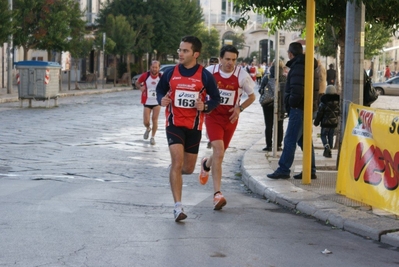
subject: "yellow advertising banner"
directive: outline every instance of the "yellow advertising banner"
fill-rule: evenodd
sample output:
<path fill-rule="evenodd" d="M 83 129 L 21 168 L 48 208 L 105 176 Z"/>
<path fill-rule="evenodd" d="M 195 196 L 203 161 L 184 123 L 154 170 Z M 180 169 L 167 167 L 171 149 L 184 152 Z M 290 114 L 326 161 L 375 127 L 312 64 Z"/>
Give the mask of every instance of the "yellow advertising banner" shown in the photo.
<path fill-rule="evenodd" d="M 341 147 L 337 181 L 336 188 L 336 192 L 350 198 L 361 202 L 390 212 L 399 215 L 399 112 L 375 109 L 351 103 L 349 107 L 343 142 Z"/>

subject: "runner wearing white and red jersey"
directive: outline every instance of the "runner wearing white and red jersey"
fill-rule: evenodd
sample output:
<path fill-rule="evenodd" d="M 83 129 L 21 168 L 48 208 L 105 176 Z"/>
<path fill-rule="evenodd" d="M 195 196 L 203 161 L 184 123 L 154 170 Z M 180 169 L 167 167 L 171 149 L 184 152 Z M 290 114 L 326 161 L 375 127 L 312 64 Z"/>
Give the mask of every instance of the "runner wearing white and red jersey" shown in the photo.
<path fill-rule="evenodd" d="M 199 175 L 199 180 L 202 185 L 206 184 L 208 180 L 210 170 L 212 169 L 212 173 L 214 190 L 214 209 L 219 210 L 226 204 L 226 200 L 220 191 L 221 187 L 222 171 L 222 163 L 226 149 L 227 149 L 237 126 L 240 113 L 246 108 L 253 103 L 255 99 L 254 88 L 255 84 L 250 75 L 240 67 L 235 66 L 238 55 L 238 51 L 233 45 L 226 45 L 221 48 L 220 55 L 220 64 L 207 67 L 207 70 L 212 73 L 216 80 L 219 91 L 221 100 L 220 105 L 213 110 L 212 113 L 206 114 L 205 124 L 210 141 L 212 145 L 213 153 L 209 158 L 203 158 L 201 162 L 201 171 Z M 244 91 L 249 97 L 240 105 L 241 96 Z"/>
<path fill-rule="evenodd" d="M 141 98 L 141 102 L 144 106 L 143 115 L 143 123 L 146 128 L 143 138 L 148 140 L 149 134 L 152 131 L 150 142 L 151 145 L 155 145 L 155 136 L 158 126 L 158 119 L 161 107 L 157 101 L 156 92 L 156 87 L 160 79 L 161 75 L 159 72 L 160 68 L 160 62 L 155 60 L 151 64 L 150 70 L 142 74 L 136 82 L 136 86 L 141 90 L 142 94 Z M 150 116 L 152 123 L 152 129 L 150 123 Z"/>

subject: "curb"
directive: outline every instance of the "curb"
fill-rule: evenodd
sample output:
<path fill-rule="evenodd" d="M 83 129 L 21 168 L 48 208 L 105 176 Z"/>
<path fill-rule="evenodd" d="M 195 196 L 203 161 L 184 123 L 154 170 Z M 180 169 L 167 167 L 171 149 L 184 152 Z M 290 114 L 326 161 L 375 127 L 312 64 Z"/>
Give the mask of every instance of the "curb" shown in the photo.
<path fill-rule="evenodd" d="M 116 92 L 135 90 L 131 87 L 114 87 L 116 88 L 100 89 L 93 89 L 77 90 L 63 91 L 59 92 L 58 97 L 63 98 L 61 97 L 80 96 L 85 95 L 102 94 Z M 17 102 L 20 100 L 18 96 L 18 94 L 14 93 L 13 94 L 4 96 L 5 95 L 0 95 L 0 103 L 4 103 Z"/>
<path fill-rule="evenodd" d="M 265 159 L 260 158 L 258 154 L 255 154 L 256 148 L 260 146 L 255 143 L 244 154 L 241 167 L 242 175 L 242 180 L 247 187 L 253 192 L 277 204 L 287 208 L 313 217 L 330 225 L 352 233 L 396 247 L 399 247 L 399 226 L 396 220 L 388 217 L 380 216 L 368 212 L 355 209 L 330 200 L 323 199 L 323 195 L 313 192 L 311 192 L 296 186 L 288 180 L 273 180 L 266 177 L 266 173 L 272 173 L 273 171 Z"/>

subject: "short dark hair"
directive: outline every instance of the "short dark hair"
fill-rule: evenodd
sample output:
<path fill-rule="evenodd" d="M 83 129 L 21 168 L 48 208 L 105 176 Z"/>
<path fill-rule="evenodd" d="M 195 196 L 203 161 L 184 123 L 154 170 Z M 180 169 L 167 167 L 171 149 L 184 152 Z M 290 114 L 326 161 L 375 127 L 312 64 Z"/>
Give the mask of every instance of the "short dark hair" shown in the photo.
<path fill-rule="evenodd" d="M 209 64 L 218 64 L 219 63 L 219 59 L 216 57 L 212 57 L 211 59 L 210 57 Z"/>
<path fill-rule="evenodd" d="M 200 40 L 195 36 L 184 36 L 181 40 L 181 42 L 185 42 L 190 43 L 192 44 L 192 48 L 193 52 L 201 52 L 202 46 L 202 44 Z"/>
<path fill-rule="evenodd" d="M 223 58 L 226 51 L 227 52 L 235 53 L 237 56 L 237 58 L 239 53 L 237 49 L 237 48 L 232 45 L 225 45 L 221 48 L 220 53 L 220 58 Z"/>
<path fill-rule="evenodd" d="M 301 43 L 297 42 L 294 42 L 290 43 L 288 51 L 293 54 L 294 57 L 298 55 L 303 54 L 303 48 Z"/>

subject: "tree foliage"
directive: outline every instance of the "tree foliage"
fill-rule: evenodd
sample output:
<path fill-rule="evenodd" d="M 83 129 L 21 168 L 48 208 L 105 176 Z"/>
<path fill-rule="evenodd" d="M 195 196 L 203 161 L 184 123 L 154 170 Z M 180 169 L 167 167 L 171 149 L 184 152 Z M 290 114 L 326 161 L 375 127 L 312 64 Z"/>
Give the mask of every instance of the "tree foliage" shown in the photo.
<path fill-rule="evenodd" d="M 114 16 L 111 14 L 107 17 L 105 25 L 103 25 L 103 29 L 109 39 L 110 39 L 116 44 L 110 52 L 114 57 L 114 63 L 116 67 L 116 60 L 117 56 L 123 56 L 128 54 L 133 51 L 135 42 L 139 35 L 134 31 L 132 27 L 127 20 L 125 16 L 122 15 Z M 116 73 L 115 71 L 114 80 L 114 86 L 116 82 Z M 127 62 L 129 67 L 129 60 L 128 62 Z"/>
<path fill-rule="evenodd" d="M 343 73 L 346 32 L 346 19 L 347 1 L 337 0 L 316 0 L 316 15 L 315 36 L 319 37 L 317 42 L 320 53 L 325 55 L 334 56 L 337 50 L 341 52 L 338 56 L 341 68 L 340 72 Z M 235 4 L 235 9 L 241 11 L 241 17 L 237 20 L 229 20 L 228 23 L 232 26 L 238 26 L 243 27 L 247 24 L 249 11 L 253 11 L 260 14 L 264 14 L 267 17 L 272 18 L 272 22 L 268 26 L 273 31 L 280 29 L 289 29 L 302 30 L 306 15 L 306 0 L 294 0 L 290 1 L 272 0 L 265 1 L 261 0 L 233 0 Z M 365 38 L 366 44 L 365 54 L 366 58 L 376 53 L 382 48 L 382 44 L 378 41 L 385 42 L 383 36 L 389 38 L 398 29 L 399 23 L 399 16 L 397 16 L 397 11 L 399 7 L 399 1 L 393 0 L 368 0 L 363 2 L 365 6 L 365 21 L 374 27 L 366 28 Z M 348 0 L 352 3 L 361 3 L 361 0 Z M 303 24 L 298 26 L 298 22 Z M 379 36 L 380 40 L 375 40 Z M 340 49 L 334 49 L 339 46 Z M 374 32 L 373 28 L 377 30 Z"/>
<path fill-rule="evenodd" d="M 238 33 L 229 32 L 224 35 L 224 40 L 231 40 L 233 45 L 238 49 L 242 49 L 244 48 L 246 43 L 245 41 L 245 37 L 243 33 L 237 34 Z"/>
<path fill-rule="evenodd" d="M 265 1 L 261 0 L 234 0 L 236 10 L 241 10 L 242 14 L 241 18 L 235 21 L 229 19 L 229 23 L 233 26 L 245 27 L 248 18 L 246 15 L 250 10 L 262 14 L 274 20 L 268 25 L 274 32 L 278 29 L 294 29 L 298 30 L 298 21 L 302 21 L 302 29 L 306 14 L 306 0 L 294 0 L 290 1 L 272 0 Z M 316 36 L 322 37 L 323 43 L 332 45 L 332 47 L 337 45 L 344 46 L 345 39 L 346 13 L 347 1 L 337 0 L 316 0 Z M 399 23 L 399 16 L 397 16 L 397 10 L 399 7 L 399 2 L 394 0 L 369 0 L 364 2 L 366 11 L 365 17 L 367 22 L 376 27 L 387 29 L 383 32 L 391 31 L 391 35 L 398 29 Z M 331 47 L 324 52 L 331 55 Z M 351 0 L 360 3 L 360 0 Z"/>
<path fill-rule="evenodd" d="M 70 53 L 72 58 L 76 59 L 81 58 L 86 58 L 90 53 L 93 49 L 94 43 L 94 39 L 92 38 L 87 38 L 86 39 L 84 35 L 79 36 L 81 37 L 77 37 L 77 36 L 70 40 L 69 46 L 69 50 L 68 50 Z M 77 77 L 78 62 L 77 60 L 73 60 L 74 64 L 73 65 L 75 73 L 75 77 Z M 75 79 L 75 89 L 79 89 L 78 81 L 79 80 Z"/>
<path fill-rule="evenodd" d="M 105 24 L 106 17 L 110 14 L 116 15 L 120 14 L 125 16 L 135 31 L 142 25 L 143 29 L 136 41 L 134 50 L 134 54 L 140 58 L 145 53 L 152 53 L 156 49 L 156 55 L 158 59 L 165 58 L 169 54 L 174 54 L 179 44 L 182 37 L 186 35 L 198 35 L 202 26 L 202 10 L 196 1 L 178 0 L 149 0 L 145 1 L 139 0 L 115 0 L 113 1 L 108 1 L 102 10 L 97 21 L 100 26 Z M 138 19 L 139 17 L 146 19 Z"/>
<path fill-rule="evenodd" d="M 15 24 L 14 45 L 24 47 L 24 59 L 27 60 L 27 54 L 29 49 L 55 50 L 60 52 L 68 49 L 69 39 L 80 35 L 78 34 L 85 31 L 85 21 L 81 19 L 84 13 L 80 10 L 79 3 L 73 0 L 14 0 L 14 5 L 13 10 L 15 14 Z"/>
<path fill-rule="evenodd" d="M 366 23 L 365 26 L 365 41 L 364 58 L 366 59 L 370 59 L 370 60 L 375 56 L 377 56 L 381 54 L 381 48 L 390 41 L 391 34 L 391 30 L 386 28 L 380 24 L 372 23 Z"/>
<path fill-rule="evenodd" d="M 12 32 L 12 27 L 11 16 L 12 18 L 11 12 L 9 9 L 8 0 L 0 0 L 0 43 L 4 43 L 7 42 L 8 37 Z"/>
<path fill-rule="evenodd" d="M 203 62 L 207 64 L 209 58 L 212 57 L 218 57 L 219 55 L 219 47 L 220 45 L 219 40 L 220 40 L 218 31 L 214 28 L 210 28 L 209 31 L 207 28 L 203 27 L 199 32 L 197 35 L 198 37 L 201 41 L 203 45 L 202 46 L 201 54 L 198 60 Z"/>

